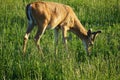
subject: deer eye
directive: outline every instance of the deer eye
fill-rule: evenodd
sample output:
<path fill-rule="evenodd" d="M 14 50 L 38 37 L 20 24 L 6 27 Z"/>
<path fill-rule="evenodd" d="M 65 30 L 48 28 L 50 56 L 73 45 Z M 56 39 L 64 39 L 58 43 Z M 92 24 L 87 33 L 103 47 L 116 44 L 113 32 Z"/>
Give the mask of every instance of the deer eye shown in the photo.
<path fill-rule="evenodd" d="M 93 45 L 93 41 L 92 38 L 89 38 L 88 45 L 91 46 Z"/>

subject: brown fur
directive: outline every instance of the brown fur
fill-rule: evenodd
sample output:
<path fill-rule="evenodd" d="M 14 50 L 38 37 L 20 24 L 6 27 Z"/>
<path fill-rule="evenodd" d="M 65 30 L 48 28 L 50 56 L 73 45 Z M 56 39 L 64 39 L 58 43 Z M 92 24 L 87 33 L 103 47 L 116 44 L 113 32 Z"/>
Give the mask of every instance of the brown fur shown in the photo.
<path fill-rule="evenodd" d="M 30 6 L 31 8 L 31 12 L 32 20 L 34 20 L 33 23 L 28 25 L 28 28 L 26 34 L 24 38 L 24 46 L 23 51 L 25 52 L 27 40 L 29 36 L 29 32 L 30 33 L 34 25 L 37 24 L 38 26 L 38 30 L 35 37 L 35 41 L 38 47 L 39 50 L 39 43 L 38 43 L 41 36 L 44 32 L 46 28 L 50 28 L 56 30 L 57 33 L 59 28 L 60 30 L 61 28 L 63 35 L 63 40 L 66 46 L 67 41 L 66 39 L 67 35 L 67 31 L 70 31 L 77 35 L 77 36 L 82 39 L 81 40 L 85 42 L 87 52 L 88 52 L 89 44 L 89 42 L 91 42 L 88 35 L 88 32 L 83 26 L 80 22 L 76 15 L 75 14 L 73 10 L 70 6 L 62 4 L 51 2 L 34 2 L 32 3 L 27 5 L 27 7 Z M 91 34 L 89 33 L 89 35 L 93 35 Z M 26 10 L 28 10 L 27 8 Z M 31 26 L 32 28 L 30 28 Z M 27 15 L 28 17 L 28 14 Z"/>

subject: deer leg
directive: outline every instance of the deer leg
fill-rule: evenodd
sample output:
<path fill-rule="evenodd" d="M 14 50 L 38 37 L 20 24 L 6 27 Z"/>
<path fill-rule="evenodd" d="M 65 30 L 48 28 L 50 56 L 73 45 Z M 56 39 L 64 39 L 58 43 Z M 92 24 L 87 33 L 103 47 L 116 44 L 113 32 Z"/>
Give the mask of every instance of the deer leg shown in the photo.
<path fill-rule="evenodd" d="M 67 30 L 64 26 L 62 29 L 63 42 L 64 45 L 66 50 L 68 50 L 67 45 Z"/>
<path fill-rule="evenodd" d="M 29 37 L 30 33 L 32 30 L 34 26 L 32 22 L 31 25 L 29 22 L 28 27 L 26 33 L 24 37 L 23 44 L 23 53 L 25 53 L 26 49 L 27 42 Z"/>
<path fill-rule="evenodd" d="M 56 55 L 57 53 L 58 41 L 58 36 L 59 34 L 58 33 L 59 29 L 57 28 L 55 29 L 54 30 L 54 38 L 55 42 L 54 40 L 55 50 Z"/>
<path fill-rule="evenodd" d="M 37 45 L 38 50 L 42 52 L 42 51 L 39 44 L 40 39 L 42 36 L 46 28 L 46 26 L 38 26 L 38 30 L 36 34 L 34 39 L 35 41 L 36 47 Z"/>
<path fill-rule="evenodd" d="M 37 45 L 38 50 L 40 50 L 39 42 L 40 38 L 41 31 L 40 33 L 39 29 L 36 34 L 34 39 L 35 41 L 36 47 Z"/>

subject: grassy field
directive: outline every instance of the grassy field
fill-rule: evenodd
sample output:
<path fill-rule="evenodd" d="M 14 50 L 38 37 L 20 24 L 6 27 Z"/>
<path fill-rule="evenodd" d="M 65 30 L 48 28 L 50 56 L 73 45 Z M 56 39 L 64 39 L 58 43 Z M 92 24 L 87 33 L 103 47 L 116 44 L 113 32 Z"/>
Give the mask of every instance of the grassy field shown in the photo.
<path fill-rule="evenodd" d="M 73 33 L 72 36 L 72 40 L 68 41 L 68 49 L 69 49 L 68 53 L 64 53 L 64 48 L 63 48 L 61 36 L 59 36 L 60 39 L 58 49 L 59 47 L 58 53 L 56 56 L 54 53 L 54 40 L 53 31 L 48 29 L 42 37 L 41 41 L 41 45 L 44 55 L 45 56 L 41 56 L 36 47 L 33 40 L 34 36 L 36 32 L 36 28 L 35 27 L 30 36 L 30 40 L 28 42 L 26 55 L 24 58 L 22 55 L 23 36 L 24 36 L 27 26 L 27 19 L 25 13 L 25 6 L 30 2 L 36 1 L 34 0 L 0 0 L 0 80 L 120 80 L 120 0 L 48 0 L 66 4 L 71 6 L 74 10 L 81 22 L 85 27 L 87 29 L 91 28 L 94 30 L 102 30 L 102 32 L 97 38 L 93 48 L 91 56 L 87 56 L 84 49 L 80 39 L 78 39 Z"/>

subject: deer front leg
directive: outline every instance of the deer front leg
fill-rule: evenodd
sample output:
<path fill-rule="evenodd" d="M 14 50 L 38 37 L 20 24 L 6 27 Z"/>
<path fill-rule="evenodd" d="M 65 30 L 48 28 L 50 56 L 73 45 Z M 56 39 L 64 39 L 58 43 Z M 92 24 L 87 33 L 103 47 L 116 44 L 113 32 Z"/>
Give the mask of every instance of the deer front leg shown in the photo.
<path fill-rule="evenodd" d="M 62 29 L 63 41 L 63 43 L 65 47 L 66 51 L 68 51 L 67 42 L 67 30 L 64 26 Z"/>
<path fill-rule="evenodd" d="M 57 54 L 58 50 L 57 52 L 58 44 L 58 38 L 59 32 L 58 34 L 59 29 L 55 28 L 57 29 L 54 29 L 54 41 L 55 39 L 54 44 L 55 50 L 55 54 Z"/>
<path fill-rule="evenodd" d="M 23 53 L 25 54 L 27 42 L 29 37 L 30 33 L 32 30 L 34 26 L 32 22 L 31 25 L 29 22 L 28 27 L 26 33 L 24 37 L 23 44 Z"/>

